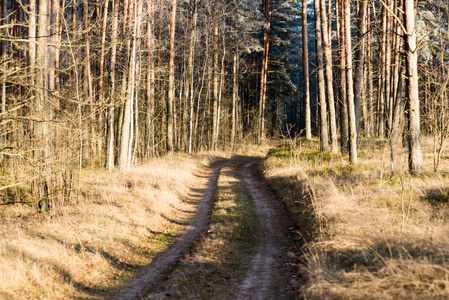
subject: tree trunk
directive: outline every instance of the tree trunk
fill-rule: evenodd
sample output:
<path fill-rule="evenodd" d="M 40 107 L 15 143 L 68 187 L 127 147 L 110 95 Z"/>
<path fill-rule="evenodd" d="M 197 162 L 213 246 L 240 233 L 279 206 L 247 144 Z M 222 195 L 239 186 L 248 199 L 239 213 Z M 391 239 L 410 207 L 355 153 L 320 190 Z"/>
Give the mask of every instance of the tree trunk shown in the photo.
<path fill-rule="evenodd" d="M 316 52 L 317 62 L 318 84 L 318 94 L 320 106 L 320 147 L 323 152 L 329 151 L 329 143 L 328 139 L 329 137 L 327 119 L 327 108 L 325 86 L 325 82 L 323 66 L 322 40 L 321 27 L 321 22 L 319 2 L 317 2 L 321 0 L 314 0 L 314 7 L 315 15 L 314 13 L 315 23 Z"/>
<path fill-rule="evenodd" d="M 416 40 L 415 19 L 414 0 L 404 0 L 405 6 L 404 5 L 405 27 L 407 31 L 404 36 L 405 40 L 406 64 L 406 70 L 407 86 L 406 90 L 407 100 L 407 111 L 409 130 L 408 135 L 409 157 L 409 168 L 412 173 L 421 173 L 423 170 L 421 146 L 420 119 L 418 73 L 418 54 Z"/>
<path fill-rule="evenodd" d="M 1 21 L 0 23 L 4 28 L 1 30 L 4 37 L 1 41 L 0 52 L 0 56 L 2 60 L 5 71 L 8 67 L 7 58 L 7 49 L 8 23 L 7 0 L 1 0 L 0 3 Z M 1 113 L 4 114 L 6 113 L 6 82 L 7 76 L 6 71 L 2 76 L 1 83 L 2 87 L 1 88 Z"/>
<path fill-rule="evenodd" d="M 129 75 L 127 97 L 125 101 L 123 126 L 121 140 L 121 147 L 119 165 L 120 169 L 128 169 L 131 167 L 132 155 L 133 151 L 132 150 L 134 127 L 134 110 L 136 95 L 136 79 L 138 64 L 137 59 L 138 61 L 137 55 L 140 39 L 140 31 L 141 17 L 143 5 L 143 0 L 138 0 L 137 6 L 135 5 L 136 0 L 134 0 L 134 22 L 131 55 L 129 65 Z"/>
<path fill-rule="evenodd" d="M 213 110 L 212 115 L 213 119 L 212 126 L 213 126 L 212 133 L 212 149 L 215 150 L 217 149 L 217 144 L 218 132 L 216 132 L 217 127 L 218 115 L 218 108 L 219 86 L 219 72 L 218 49 L 219 38 L 218 17 L 218 3 L 219 2 L 215 1 L 214 16 L 214 23 L 213 44 L 214 42 L 213 49 Z"/>
<path fill-rule="evenodd" d="M 382 7 L 382 40 L 380 48 L 381 49 L 380 54 L 380 60 L 381 68 L 379 71 L 379 76 L 380 76 L 379 80 L 380 88 L 378 92 L 379 109 L 378 112 L 379 117 L 378 118 L 378 127 L 379 129 L 378 136 L 382 138 L 385 136 L 385 103 L 386 101 L 385 96 L 386 64 L 386 54 L 387 34 L 386 29 L 387 31 L 387 13 L 385 7 Z"/>
<path fill-rule="evenodd" d="M 60 1 L 56 0 L 53 0 L 54 25 L 55 34 L 54 39 L 54 44 L 55 50 L 54 57 L 55 79 L 55 91 L 58 95 L 60 91 L 60 74 L 59 70 L 60 66 L 60 52 L 61 34 L 62 26 L 60 18 Z M 65 7 L 65 2 L 64 0 L 61 12 L 64 13 Z M 59 109 L 59 100 L 57 105 Z"/>
<path fill-rule="evenodd" d="M 268 66 L 270 43 L 269 31 L 266 29 L 271 27 L 272 5 L 272 0 L 263 0 L 263 13 L 265 20 L 265 25 L 262 29 L 262 44 L 263 48 L 262 55 L 262 60 L 261 73 L 260 84 L 259 107 L 259 125 L 258 142 L 261 143 L 265 140 L 265 120 L 266 98 L 267 87 L 268 71 Z"/>
<path fill-rule="evenodd" d="M 374 126 L 373 107 L 372 109 L 373 103 L 373 92 L 374 94 L 373 85 L 373 79 L 372 62 L 372 58 L 371 45 L 372 37 L 370 21 L 370 7 L 368 7 L 367 19 L 367 23 L 369 27 L 367 41 L 367 82 L 368 86 L 367 99 L 368 112 L 367 121 L 367 138 L 369 138 L 374 134 L 373 130 Z"/>
<path fill-rule="evenodd" d="M 39 154 L 38 157 L 45 166 L 43 166 L 44 169 L 49 170 L 48 166 L 50 154 L 50 145 L 48 124 L 49 112 L 49 106 L 45 104 L 48 100 L 48 66 L 49 62 L 47 53 L 48 47 L 48 20 L 47 16 L 48 12 L 48 1 L 44 0 L 39 0 L 39 13 L 38 34 L 36 54 L 36 60 L 38 68 L 37 81 L 37 86 L 38 90 L 36 100 L 36 107 L 37 117 L 44 121 L 36 124 L 36 139 L 38 143 Z"/>
<path fill-rule="evenodd" d="M 194 79 L 193 75 L 194 61 L 194 54 L 196 33 L 197 21 L 197 9 L 196 0 L 191 0 L 191 5 L 192 13 L 191 18 L 192 26 L 190 34 L 189 46 L 188 69 L 188 81 L 187 79 L 188 85 L 186 88 L 189 92 L 188 95 L 190 107 L 189 116 L 189 127 L 188 150 L 188 154 L 192 153 L 193 128 L 194 104 Z"/>
<path fill-rule="evenodd" d="M 360 2 L 359 7 L 357 23 L 358 37 L 358 41 L 359 45 L 356 54 L 356 64 L 354 90 L 354 100 L 356 120 L 356 126 L 358 135 L 360 131 L 361 105 L 362 99 L 362 91 L 364 68 L 365 41 L 366 28 L 365 17 L 368 1 L 364 0 Z"/>
<path fill-rule="evenodd" d="M 232 149 L 235 149 L 236 138 L 237 134 L 237 116 L 238 84 L 238 61 L 239 59 L 237 53 L 238 53 L 238 49 L 237 47 L 233 56 L 233 88 L 232 109 L 232 121 L 231 139 Z"/>
<path fill-rule="evenodd" d="M 344 12 L 344 6 L 342 2 L 344 0 L 340 0 L 340 4 L 336 6 L 339 8 L 339 13 L 337 25 L 339 28 L 338 32 L 339 34 L 340 61 L 339 71 L 340 73 L 339 79 L 340 85 L 340 117 L 341 139 L 341 143 L 342 151 L 348 153 L 348 111 L 347 106 L 346 83 L 346 66 L 345 35 Z"/>
<path fill-rule="evenodd" d="M 168 150 L 172 155 L 174 148 L 173 150 L 174 140 L 174 109 L 175 87 L 175 72 L 174 67 L 175 45 L 175 34 L 176 20 L 177 0 L 172 0 L 170 30 L 170 38 L 169 42 L 170 46 L 169 70 L 168 105 L 168 119 L 167 134 Z"/>
<path fill-rule="evenodd" d="M 352 57 L 351 27 L 350 26 L 351 11 L 350 0 L 344 0 L 345 6 L 344 10 L 345 20 L 345 27 L 346 59 L 347 81 L 347 98 L 348 104 L 349 126 L 349 142 L 350 162 L 353 164 L 357 164 L 357 133 L 355 113 L 354 96 L 353 86 Z"/>
<path fill-rule="evenodd" d="M 106 40 L 108 15 L 108 12 L 109 0 L 104 0 L 103 3 L 103 14 L 102 19 L 103 17 L 102 26 L 101 46 L 100 53 L 100 60 L 99 73 L 100 71 L 99 80 L 99 99 L 100 105 L 103 105 L 103 101 L 105 100 L 104 81 L 104 71 Z"/>
<path fill-rule="evenodd" d="M 331 39 L 329 29 L 325 0 L 320 0 L 320 13 L 322 21 L 322 26 L 323 46 L 325 61 L 326 87 L 329 110 L 329 114 L 331 135 L 331 150 L 334 154 L 338 153 L 338 141 L 336 119 L 335 105 L 334 96 L 333 85 L 332 58 Z"/>
<path fill-rule="evenodd" d="M 303 65 L 303 85 L 304 83 L 303 90 L 304 95 L 303 98 L 303 103 L 305 107 L 305 119 L 306 139 L 309 140 L 312 138 L 311 123 L 311 115 L 310 92 L 309 69 L 308 41 L 307 15 L 307 0 L 302 0 L 302 33 Z"/>
<path fill-rule="evenodd" d="M 154 24 L 154 5 L 153 0 L 150 0 L 148 3 L 149 16 L 150 20 L 147 21 L 147 48 L 148 52 L 147 57 L 147 106 L 146 127 L 147 127 L 145 139 L 146 139 L 146 151 L 147 157 L 154 156 L 155 136 L 155 127 L 154 123 L 155 107 L 155 82 L 154 59 L 154 36 L 153 32 Z"/>
<path fill-rule="evenodd" d="M 34 77 L 35 73 L 36 53 L 36 23 L 37 25 L 36 16 L 36 0 L 30 0 L 29 3 L 29 29 L 28 34 L 29 32 L 29 51 L 28 49 L 29 62 L 31 78 L 31 84 L 33 87 L 35 83 L 35 79 Z"/>
<path fill-rule="evenodd" d="M 392 29 L 391 27 L 392 17 L 387 13 L 386 22 L 386 30 L 385 61 L 385 79 L 384 81 L 385 85 L 384 89 L 385 93 L 385 99 L 387 111 L 388 112 L 387 119 L 387 124 L 388 136 L 390 136 L 392 130 L 393 124 L 393 99 L 391 91 L 391 81 L 392 77 L 391 70 L 391 59 L 392 55 L 391 51 L 392 47 L 392 42 L 391 33 Z M 389 9 L 392 10 L 392 1 L 389 5 Z"/>
<path fill-rule="evenodd" d="M 113 3 L 114 10 L 113 15 L 112 40 L 111 61 L 110 72 L 111 76 L 110 97 L 109 120 L 109 125 L 108 148 L 108 158 L 107 160 L 108 170 L 112 170 L 114 166 L 114 135 L 114 108 L 115 86 L 115 81 L 117 48 L 118 28 L 119 0 L 114 0 Z"/>

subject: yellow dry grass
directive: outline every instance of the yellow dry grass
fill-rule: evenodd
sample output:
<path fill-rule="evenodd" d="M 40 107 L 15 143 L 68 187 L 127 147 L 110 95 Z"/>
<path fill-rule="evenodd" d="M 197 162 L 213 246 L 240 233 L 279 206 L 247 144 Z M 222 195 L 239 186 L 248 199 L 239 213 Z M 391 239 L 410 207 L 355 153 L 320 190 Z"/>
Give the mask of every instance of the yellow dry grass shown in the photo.
<path fill-rule="evenodd" d="M 294 155 L 272 155 L 266 161 L 266 177 L 292 210 L 296 209 L 298 223 L 305 228 L 313 222 L 313 236 L 307 239 L 307 234 L 302 233 L 306 239 L 302 258 L 304 263 L 300 270 L 305 280 L 302 290 L 302 296 L 308 299 L 412 299 L 449 298 L 449 175 L 449 161 L 444 157 L 439 173 L 433 173 L 433 152 L 431 139 L 424 139 L 424 175 L 410 176 L 407 172 L 407 152 L 403 149 L 396 149 L 395 172 L 391 172 L 391 163 L 388 145 L 379 140 L 363 141 L 361 145 L 359 165 L 350 166 L 345 156 L 317 156 L 307 161 L 304 153 L 318 146 L 317 142 L 292 145 Z M 309 218 L 297 208 L 303 207 L 306 200 L 313 208 L 313 217 Z"/>
<path fill-rule="evenodd" d="M 70 203 L 60 204 L 53 204 L 48 215 L 37 213 L 37 208 L 22 204 L 4 206 L 0 211 L 0 299 L 61 299 L 87 296 L 95 298 L 133 274 L 143 265 L 149 263 L 156 253 L 164 249 L 183 228 L 182 224 L 192 216 L 195 209 L 194 201 L 182 201 L 193 197 L 189 188 L 203 184 L 205 179 L 200 176 L 201 168 L 209 163 L 213 155 L 202 155 L 193 157 L 179 155 L 152 159 L 127 172 L 83 171 L 80 175 L 80 183 L 78 191 Z"/>

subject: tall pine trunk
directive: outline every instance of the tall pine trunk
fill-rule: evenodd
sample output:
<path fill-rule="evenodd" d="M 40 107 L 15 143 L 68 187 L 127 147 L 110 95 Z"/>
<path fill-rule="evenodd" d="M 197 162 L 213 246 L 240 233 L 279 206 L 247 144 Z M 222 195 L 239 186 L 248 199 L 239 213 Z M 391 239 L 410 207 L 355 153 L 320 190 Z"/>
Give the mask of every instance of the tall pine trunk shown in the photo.
<path fill-rule="evenodd" d="M 340 86 L 339 90 L 340 100 L 340 118 L 341 138 L 341 142 L 342 152 L 348 152 L 348 120 L 346 80 L 346 66 L 345 35 L 344 12 L 344 6 L 342 2 L 345 0 L 340 0 L 337 6 L 338 12 L 338 19 L 337 23 L 339 36 L 340 60 L 339 73 L 339 80 Z"/>
<path fill-rule="evenodd" d="M 309 140 L 312 138 L 311 123 L 311 113 L 310 92 L 309 69 L 309 63 L 308 42 L 307 13 L 307 0 L 302 0 L 302 46 L 303 54 L 302 58 L 303 60 L 303 90 L 304 95 L 303 96 L 303 102 L 305 110 L 304 115 L 305 113 L 305 121 L 306 139 Z"/>
<path fill-rule="evenodd" d="M 322 28 L 323 46 L 325 62 L 326 86 L 327 97 L 329 110 L 329 116 L 331 136 L 331 149 L 332 153 L 338 153 L 338 141 L 337 132 L 336 117 L 334 96 L 333 83 L 332 59 L 331 38 L 329 30 L 329 25 L 330 21 L 327 16 L 325 0 L 320 0 L 320 13 L 322 21 Z"/>
<path fill-rule="evenodd" d="M 260 82 L 259 105 L 259 123 L 258 142 L 261 143 L 265 140 L 265 115 L 266 105 L 267 89 L 268 69 L 268 65 L 270 46 L 269 28 L 271 27 L 272 5 L 272 0 L 263 0 L 263 12 L 265 24 L 262 29 L 262 44 L 263 48 L 262 53 L 262 60 Z"/>
<path fill-rule="evenodd" d="M 111 75 L 110 82 L 111 80 L 110 93 L 109 123 L 108 144 L 108 153 L 107 166 L 108 170 L 112 170 L 114 166 L 114 159 L 115 155 L 114 148 L 114 140 L 115 135 L 114 130 L 114 107 L 115 87 L 116 61 L 117 51 L 118 29 L 119 0 L 113 0 L 113 16 L 112 39 L 111 61 L 110 72 Z"/>
<path fill-rule="evenodd" d="M 325 86 L 325 80 L 323 66 L 322 40 L 321 23 L 319 0 L 314 0 L 314 9 L 315 27 L 316 49 L 317 70 L 318 78 L 318 94 L 320 106 L 320 147 L 323 152 L 329 151 L 329 138 L 327 118 L 327 108 Z"/>
<path fill-rule="evenodd" d="M 175 48 L 175 34 L 176 20 L 177 0 L 172 0 L 171 11 L 170 33 L 169 42 L 169 49 L 170 53 L 169 62 L 169 69 L 168 106 L 167 142 L 168 150 L 171 153 L 173 153 L 174 141 L 174 111 L 175 89 L 175 72 L 174 68 Z"/>
<path fill-rule="evenodd" d="M 357 135 L 356 120 L 354 100 L 353 82 L 352 61 L 352 47 L 351 26 L 350 28 L 351 20 L 351 8 L 349 0 L 344 0 L 345 32 L 346 56 L 347 90 L 348 111 L 349 119 L 349 146 L 350 162 L 353 164 L 357 164 L 358 161 L 357 156 Z"/>
<path fill-rule="evenodd" d="M 406 90 L 407 100 L 407 105 L 406 110 L 408 118 L 408 127 L 409 167 L 410 171 L 416 173 L 421 173 L 423 169 L 421 146 L 420 119 L 420 114 L 418 76 L 418 55 L 416 38 L 415 21 L 414 0 L 404 0 L 405 23 L 406 33 L 404 34 L 406 58 L 406 70 L 407 86 Z"/>
<path fill-rule="evenodd" d="M 357 23 L 358 37 L 358 41 L 359 45 L 356 54 L 355 78 L 354 87 L 354 98 L 356 121 L 356 125 L 357 133 L 361 132 L 360 131 L 361 108 L 362 96 L 362 90 L 364 74 L 364 65 L 365 43 L 366 25 L 365 20 L 365 16 L 368 4 L 368 0 L 364 0 L 359 3 L 359 7 Z"/>

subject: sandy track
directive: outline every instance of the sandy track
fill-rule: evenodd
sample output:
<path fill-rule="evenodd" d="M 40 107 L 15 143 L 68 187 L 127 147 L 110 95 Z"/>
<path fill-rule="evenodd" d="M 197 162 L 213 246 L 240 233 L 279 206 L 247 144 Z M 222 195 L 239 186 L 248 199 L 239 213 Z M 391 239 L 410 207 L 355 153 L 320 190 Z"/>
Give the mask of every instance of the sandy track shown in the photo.
<path fill-rule="evenodd" d="M 287 282 L 279 282 L 280 278 L 285 277 L 285 267 L 288 263 L 286 261 L 288 250 L 286 244 L 285 230 L 280 223 L 282 209 L 279 202 L 263 180 L 261 180 L 257 173 L 257 161 L 253 161 L 243 166 L 242 172 L 243 178 L 253 199 L 260 224 L 258 235 L 259 239 L 259 244 L 257 252 L 251 263 L 251 266 L 244 280 L 240 286 L 238 295 L 236 295 L 236 299 L 283 299 L 290 298 L 287 294 L 285 288 Z"/>
<path fill-rule="evenodd" d="M 221 169 L 228 163 L 225 163 L 213 169 L 208 175 L 207 187 L 197 208 L 197 212 L 192 220 L 185 233 L 181 235 L 179 239 L 157 259 L 143 269 L 141 273 L 130 281 L 127 285 L 105 296 L 105 299 L 128 299 L 126 300 L 140 299 L 147 294 L 151 290 L 164 281 L 171 272 L 181 258 L 185 256 L 189 251 L 193 243 L 202 233 L 208 229 L 210 219 L 210 215 L 213 205 L 213 199 Z"/>
<path fill-rule="evenodd" d="M 257 252 L 250 262 L 247 274 L 235 286 L 235 282 L 230 288 L 235 295 L 209 295 L 214 299 L 246 299 L 297 299 L 296 268 L 296 258 L 291 258 L 288 219 L 284 214 L 285 209 L 275 195 L 261 178 L 258 173 L 259 160 L 244 164 L 240 163 L 229 165 L 241 174 L 245 185 L 252 198 L 260 224 L 257 231 L 253 232 L 258 241 Z M 198 237 L 208 229 L 212 210 L 214 203 L 214 197 L 221 169 L 230 163 L 224 163 L 207 174 L 208 178 L 207 185 L 195 216 L 186 232 L 167 250 L 156 260 L 148 266 L 125 286 L 106 296 L 105 299 L 142 299 L 164 283 L 170 285 L 170 280 L 166 281 L 179 261 L 191 251 L 193 244 Z M 173 290 L 169 293 L 162 292 L 155 295 L 156 299 L 176 298 L 175 294 Z M 195 295 L 183 295 L 187 298 L 194 299 Z"/>

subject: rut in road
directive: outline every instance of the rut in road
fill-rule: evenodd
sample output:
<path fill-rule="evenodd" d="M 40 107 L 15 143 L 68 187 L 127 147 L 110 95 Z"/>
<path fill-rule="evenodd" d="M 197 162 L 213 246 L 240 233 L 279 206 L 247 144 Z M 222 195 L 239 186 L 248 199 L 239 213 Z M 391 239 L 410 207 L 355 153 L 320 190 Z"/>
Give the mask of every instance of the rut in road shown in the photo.
<path fill-rule="evenodd" d="M 263 180 L 260 179 L 257 173 L 257 160 L 244 165 L 242 172 L 243 177 L 255 205 L 256 212 L 260 221 L 259 231 L 257 234 L 259 238 L 259 244 L 257 252 L 251 263 L 251 266 L 244 280 L 240 286 L 240 291 L 237 296 L 238 299 L 284 299 L 289 298 L 285 288 L 287 280 L 285 270 L 288 248 L 286 244 L 287 238 L 285 235 L 285 230 L 280 222 L 282 209 L 279 202 Z"/>
<path fill-rule="evenodd" d="M 193 243 L 201 234 L 207 230 L 210 218 L 210 213 L 213 206 L 213 199 L 221 169 L 228 163 L 224 163 L 214 169 L 208 175 L 207 187 L 203 195 L 197 208 L 197 212 L 192 220 L 185 233 L 181 235 L 179 239 L 158 258 L 149 265 L 143 269 L 141 273 L 130 281 L 127 285 L 106 296 L 105 299 L 128 299 L 126 300 L 140 299 L 147 294 L 158 285 L 162 283 L 171 272 L 181 258 L 185 256 L 189 251 Z"/>

